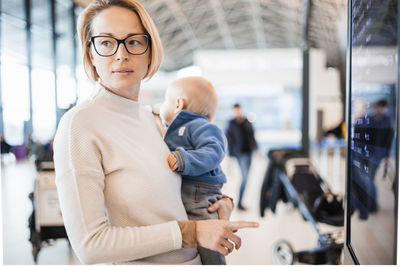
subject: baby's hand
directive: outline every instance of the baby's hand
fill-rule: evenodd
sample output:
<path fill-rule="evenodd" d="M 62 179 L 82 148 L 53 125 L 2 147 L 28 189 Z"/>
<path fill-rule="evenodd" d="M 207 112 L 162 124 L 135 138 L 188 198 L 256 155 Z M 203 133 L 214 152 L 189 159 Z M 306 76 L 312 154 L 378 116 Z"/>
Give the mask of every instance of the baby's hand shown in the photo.
<path fill-rule="evenodd" d="M 176 158 L 171 152 L 168 157 L 168 162 L 170 169 L 174 171 L 175 170 L 177 169 L 178 165 Z"/>

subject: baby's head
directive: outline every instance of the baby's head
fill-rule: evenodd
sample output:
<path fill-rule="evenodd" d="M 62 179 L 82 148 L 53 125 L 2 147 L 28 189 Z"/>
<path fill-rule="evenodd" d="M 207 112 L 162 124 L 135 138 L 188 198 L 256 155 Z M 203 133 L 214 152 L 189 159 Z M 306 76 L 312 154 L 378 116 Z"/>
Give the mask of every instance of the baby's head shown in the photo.
<path fill-rule="evenodd" d="M 218 100 L 217 95 L 213 86 L 209 81 L 201 77 L 188 77 L 186 78 L 182 78 L 175 81 L 170 84 L 167 89 L 164 101 L 161 106 L 160 110 L 160 114 L 164 124 L 169 125 L 172 121 L 177 113 L 178 113 L 182 110 L 188 110 L 208 117 L 209 121 L 212 121 L 216 112 L 218 104 Z"/>

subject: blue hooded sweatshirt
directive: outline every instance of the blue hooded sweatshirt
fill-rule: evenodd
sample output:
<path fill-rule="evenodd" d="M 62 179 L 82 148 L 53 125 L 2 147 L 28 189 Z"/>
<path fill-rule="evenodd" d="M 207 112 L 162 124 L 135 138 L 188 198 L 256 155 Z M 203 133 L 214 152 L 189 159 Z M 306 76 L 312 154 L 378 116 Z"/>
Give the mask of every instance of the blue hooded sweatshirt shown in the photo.
<path fill-rule="evenodd" d="M 183 110 L 178 113 L 168 128 L 164 140 L 173 154 L 176 158 L 178 163 L 178 167 L 176 171 L 181 174 L 183 183 L 196 184 L 206 187 L 220 187 L 226 182 L 226 178 L 220 166 L 220 164 L 225 155 L 227 143 L 224 133 L 215 125 L 209 122 L 207 117 L 187 110 Z"/>

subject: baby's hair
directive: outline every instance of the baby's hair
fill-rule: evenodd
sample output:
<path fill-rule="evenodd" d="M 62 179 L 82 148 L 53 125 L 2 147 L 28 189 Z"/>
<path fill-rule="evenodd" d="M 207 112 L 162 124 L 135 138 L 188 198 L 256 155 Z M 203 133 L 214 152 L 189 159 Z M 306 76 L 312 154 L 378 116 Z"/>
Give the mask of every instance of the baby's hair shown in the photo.
<path fill-rule="evenodd" d="M 202 77 L 185 77 L 177 80 L 171 83 L 170 87 L 174 88 L 174 92 L 177 97 L 181 97 L 185 100 L 185 104 L 184 109 L 206 116 L 211 121 L 213 121 L 218 105 L 218 98 L 215 90 L 211 82 L 206 79 Z"/>

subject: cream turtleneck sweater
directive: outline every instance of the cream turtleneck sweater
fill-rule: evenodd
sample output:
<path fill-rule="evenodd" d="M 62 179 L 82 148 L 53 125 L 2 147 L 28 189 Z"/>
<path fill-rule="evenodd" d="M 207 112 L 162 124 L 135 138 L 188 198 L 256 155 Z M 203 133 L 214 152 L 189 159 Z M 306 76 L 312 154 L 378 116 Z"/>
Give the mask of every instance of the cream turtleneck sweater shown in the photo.
<path fill-rule="evenodd" d="M 181 178 L 170 170 L 166 161 L 169 151 L 159 133 L 153 116 L 137 102 L 118 96 L 103 88 L 100 88 L 92 98 L 68 111 L 63 117 L 59 124 L 54 143 L 54 158 L 56 174 L 56 183 L 64 222 L 72 247 L 80 261 L 85 264 L 100 263 L 159 264 L 201 264 L 196 249 L 182 249 L 182 236 L 177 220 L 188 220 L 180 196 Z"/>

